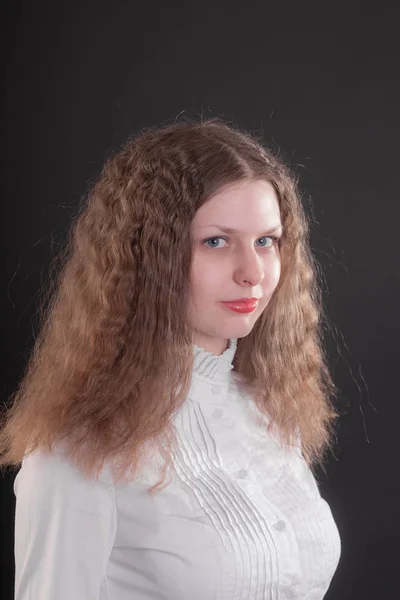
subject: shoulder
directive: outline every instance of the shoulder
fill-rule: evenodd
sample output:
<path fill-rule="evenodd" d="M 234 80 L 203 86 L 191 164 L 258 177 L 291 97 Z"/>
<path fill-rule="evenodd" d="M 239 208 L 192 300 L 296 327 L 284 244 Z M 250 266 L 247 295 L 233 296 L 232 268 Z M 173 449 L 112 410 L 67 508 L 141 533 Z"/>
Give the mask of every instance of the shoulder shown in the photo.
<path fill-rule="evenodd" d="M 20 501 L 29 500 L 32 509 L 36 506 L 42 510 L 57 504 L 84 510 L 88 512 L 100 512 L 106 508 L 110 508 L 114 501 L 114 487 L 109 473 L 107 469 L 103 471 L 98 479 L 85 478 L 84 474 L 66 457 L 60 446 L 52 452 L 46 452 L 42 450 L 38 450 L 24 458 L 20 469 L 14 481 L 14 494 Z"/>

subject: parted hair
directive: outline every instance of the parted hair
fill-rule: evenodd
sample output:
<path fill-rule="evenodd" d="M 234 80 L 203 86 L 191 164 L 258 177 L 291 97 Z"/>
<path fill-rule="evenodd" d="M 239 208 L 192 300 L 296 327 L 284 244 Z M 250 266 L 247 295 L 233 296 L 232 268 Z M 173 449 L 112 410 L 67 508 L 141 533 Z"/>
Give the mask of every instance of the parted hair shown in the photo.
<path fill-rule="evenodd" d="M 20 381 L 1 417 L 0 442 L 0 466 L 20 466 L 24 456 L 38 449 L 50 451 L 60 442 L 66 442 L 67 454 L 87 477 L 96 477 L 106 463 L 112 465 L 115 481 L 131 479 L 148 449 L 154 443 L 165 461 L 163 474 L 153 491 L 161 488 L 177 442 L 172 420 L 188 396 L 193 368 L 192 333 L 187 318 L 188 297 L 192 257 L 191 223 L 197 210 L 224 185 L 239 181 L 264 180 L 270 182 L 278 198 L 283 228 L 280 244 L 281 276 L 272 298 L 248 335 L 238 340 L 232 369 L 271 426 L 278 430 L 285 445 L 300 439 L 302 453 L 310 466 L 322 464 L 326 451 L 333 446 L 334 422 L 338 415 L 332 404 L 337 392 L 329 371 L 324 342 L 324 316 L 319 270 L 308 243 L 311 223 L 298 189 L 297 179 L 278 154 L 270 151 L 258 136 L 218 119 L 186 120 L 167 125 L 142 129 L 109 156 L 72 220 L 60 268 L 43 295 L 38 333 Z"/>

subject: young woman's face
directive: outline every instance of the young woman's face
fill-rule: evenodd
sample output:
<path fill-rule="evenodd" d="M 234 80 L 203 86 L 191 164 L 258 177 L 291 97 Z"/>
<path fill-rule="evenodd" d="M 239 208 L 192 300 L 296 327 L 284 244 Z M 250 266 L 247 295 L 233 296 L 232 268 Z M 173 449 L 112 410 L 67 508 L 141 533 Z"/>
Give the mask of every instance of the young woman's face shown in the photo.
<path fill-rule="evenodd" d="M 191 273 L 189 305 L 189 321 L 192 327 L 194 343 L 213 354 L 220 355 L 227 347 L 229 338 L 242 338 L 249 334 L 258 319 L 267 306 L 280 278 L 280 257 L 278 243 L 272 238 L 281 236 L 282 229 L 278 199 L 272 185 L 265 181 L 237 182 L 223 187 L 197 211 L 192 222 L 193 258 Z M 243 298 L 259 298 L 255 311 L 245 313 L 235 312 L 222 302 Z M 221 227 L 236 230 L 228 234 Z"/>

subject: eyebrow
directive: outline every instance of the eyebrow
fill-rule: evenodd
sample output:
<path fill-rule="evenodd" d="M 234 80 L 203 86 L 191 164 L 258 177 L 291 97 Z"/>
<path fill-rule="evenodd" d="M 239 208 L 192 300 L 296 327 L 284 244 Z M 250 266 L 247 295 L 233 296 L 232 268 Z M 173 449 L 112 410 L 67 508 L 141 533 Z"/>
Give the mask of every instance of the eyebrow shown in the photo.
<path fill-rule="evenodd" d="M 216 224 L 209 224 L 211 225 L 200 226 L 203 227 L 215 227 L 219 229 L 225 233 L 234 234 L 239 233 L 246 233 L 242 230 L 239 230 L 232 228 Z M 259 235 L 265 235 L 267 234 L 277 232 L 275 231 L 282 229 L 283 231 L 283 227 L 282 224 L 276 224 L 278 225 L 274 226 L 267 231 L 268 232 L 264 231 Z"/>

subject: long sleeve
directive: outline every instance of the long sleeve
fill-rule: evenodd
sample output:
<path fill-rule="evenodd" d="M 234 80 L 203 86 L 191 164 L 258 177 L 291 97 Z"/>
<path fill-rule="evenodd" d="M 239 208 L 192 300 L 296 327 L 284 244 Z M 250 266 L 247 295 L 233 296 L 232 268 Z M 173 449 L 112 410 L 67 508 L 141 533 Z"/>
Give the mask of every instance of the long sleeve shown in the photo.
<path fill-rule="evenodd" d="M 97 600 L 108 597 L 105 570 L 111 551 L 116 531 L 116 517 L 114 488 L 103 481 L 85 480 L 82 474 L 63 457 L 55 454 L 49 455 L 40 452 L 25 458 L 13 484 L 16 498 L 15 527 L 15 600 Z"/>

